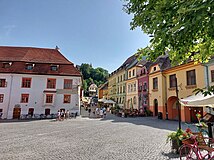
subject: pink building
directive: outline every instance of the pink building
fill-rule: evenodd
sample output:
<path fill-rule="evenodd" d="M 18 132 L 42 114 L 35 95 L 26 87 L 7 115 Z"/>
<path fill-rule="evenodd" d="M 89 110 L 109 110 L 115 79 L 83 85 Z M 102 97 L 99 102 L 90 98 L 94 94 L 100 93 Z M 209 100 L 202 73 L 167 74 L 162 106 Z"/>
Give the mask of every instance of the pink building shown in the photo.
<path fill-rule="evenodd" d="M 143 111 L 148 107 L 149 103 L 148 93 L 149 81 L 148 71 L 150 66 L 153 63 L 143 60 L 139 62 L 138 61 L 137 67 L 138 67 L 137 71 L 138 87 L 138 98 L 139 106 L 139 110 Z"/>

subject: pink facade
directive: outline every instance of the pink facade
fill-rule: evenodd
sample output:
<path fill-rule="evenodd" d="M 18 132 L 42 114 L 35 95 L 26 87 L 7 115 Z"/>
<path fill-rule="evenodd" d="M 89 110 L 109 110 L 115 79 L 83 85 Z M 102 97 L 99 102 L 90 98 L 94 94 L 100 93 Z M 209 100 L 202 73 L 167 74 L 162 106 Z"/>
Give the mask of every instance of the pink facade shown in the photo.
<path fill-rule="evenodd" d="M 148 72 L 145 66 L 143 66 L 139 68 L 137 72 L 138 82 L 138 95 L 139 105 L 139 109 L 143 111 L 147 108 L 149 104 L 148 93 L 149 81 Z"/>

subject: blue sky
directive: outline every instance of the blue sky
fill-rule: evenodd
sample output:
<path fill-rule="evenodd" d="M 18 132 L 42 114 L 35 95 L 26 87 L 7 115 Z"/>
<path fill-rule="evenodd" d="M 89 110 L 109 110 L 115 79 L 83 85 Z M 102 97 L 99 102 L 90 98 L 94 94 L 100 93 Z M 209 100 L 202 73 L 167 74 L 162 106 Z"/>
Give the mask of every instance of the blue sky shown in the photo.
<path fill-rule="evenodd" d="M 57 45 L 63 55 L 75 64 L 87 63 L 91 63 L 94 68 L 101 67 L 111 72 L 115 70 L 130 56 L 136 52 L 138 48 L 145 47 L 149 42 L 149 37 L 138 29 L 131 31 L 129 25 L 132 18 L 131 16 L 126 14 L 122 9 L 123 1 L 121 0 L 0 0 L 0 46 L 22 46 L 46 48 L 53 48 Z"/>

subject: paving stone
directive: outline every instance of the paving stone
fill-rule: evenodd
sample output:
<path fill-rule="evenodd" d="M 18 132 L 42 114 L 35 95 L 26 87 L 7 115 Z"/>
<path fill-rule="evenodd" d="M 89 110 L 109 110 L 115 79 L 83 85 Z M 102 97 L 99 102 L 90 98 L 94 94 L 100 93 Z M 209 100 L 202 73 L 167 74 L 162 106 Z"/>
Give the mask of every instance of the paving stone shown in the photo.
<path fill-rule="evenodd" d="M 171 153 L 170 144 L 166 144 L 166 137 L 168 133 L 175 130 L 178 126 L 178 122 L 172 121 L 159 120 L 153 117 L 127 118 L 123 118 L 108 114 L 105 119 L 95 118 L 85 118 L 77 117 L 76 119 L 72 119 L 61 121 L 43 120 L 24 122 L 21 121 L 17 122 L 7 122 L 0 123 L 0 143 L 1 141 L 0 150 L 0 160 L 57 160 L 61 159 L 70 160 L 154 160 L 179 159 L 177 155 Z"/>

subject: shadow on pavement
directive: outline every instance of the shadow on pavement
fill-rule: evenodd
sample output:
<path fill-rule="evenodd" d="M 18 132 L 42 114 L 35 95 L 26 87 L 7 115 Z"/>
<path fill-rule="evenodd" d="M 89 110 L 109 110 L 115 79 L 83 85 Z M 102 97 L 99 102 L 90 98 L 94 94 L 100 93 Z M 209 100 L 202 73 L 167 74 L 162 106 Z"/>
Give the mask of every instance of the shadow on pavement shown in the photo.
<path fill-rule="evenodd" d="M 102 121 L 110 120 L 113 123 L 120 123 L 122 122 L 127 123 L 131 123 L 137 125 L 142 125 L 151 127 L 173 131 L 177 130 L 178 126 L 178 121 L 166 120 L 157 119 L 157 117 L 129 117 L 125 118 L 119 117 L 115 115 L 108 113 L 106 118 L 99 119 Z M 185 123 L 181 123 L 183 129 L 187 128 L 187 125 Z"/>
<path fill-rule="evenodd" d="M 180 158 L 179 154 L 177 154 L 173 152 L 166 153 L 162 152 L 161 154 L 164 156 L 169 158 L 170 159 L 180 159 Z"/>

